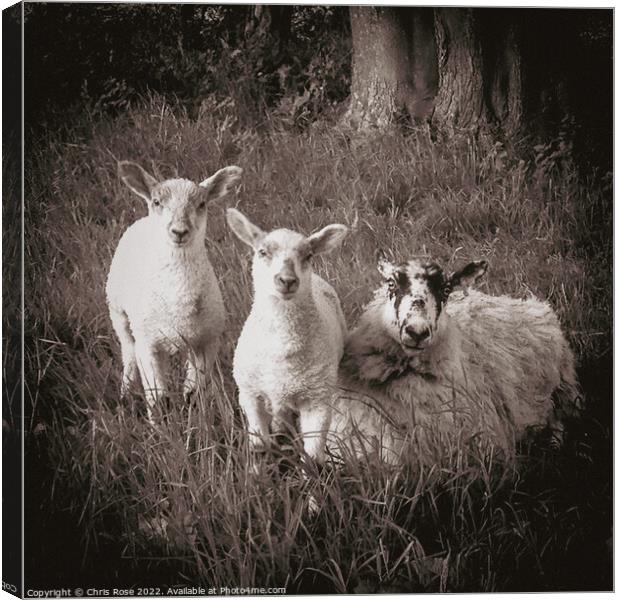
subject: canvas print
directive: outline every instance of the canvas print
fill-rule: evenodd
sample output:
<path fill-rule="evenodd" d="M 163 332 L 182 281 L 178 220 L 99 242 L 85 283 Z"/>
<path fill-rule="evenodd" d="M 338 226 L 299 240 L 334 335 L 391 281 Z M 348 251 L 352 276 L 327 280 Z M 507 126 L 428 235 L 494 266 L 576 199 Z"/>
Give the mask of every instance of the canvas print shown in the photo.
<path fill-rule="evenodd" d="M 612 9 L 338 5 L 24 2 L 3 10 L 3 590 L 28 598 L 486 592 L 610 591 L 613 587 L 612 223 L 613 209 L 613 13 Z"/>

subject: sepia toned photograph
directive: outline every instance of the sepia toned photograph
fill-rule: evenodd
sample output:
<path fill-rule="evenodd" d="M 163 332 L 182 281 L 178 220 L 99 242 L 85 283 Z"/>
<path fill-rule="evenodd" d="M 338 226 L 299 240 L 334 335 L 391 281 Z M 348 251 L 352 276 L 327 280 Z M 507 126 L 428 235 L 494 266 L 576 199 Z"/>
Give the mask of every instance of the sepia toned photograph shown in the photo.
<path fill-rule="evenodd" d="M 25 2 L 3 9 L 2 348 L 3 364 L 3 591 L 25 598 L 613 591 L 613 8 L 539 7 L 101 2 Z"/>

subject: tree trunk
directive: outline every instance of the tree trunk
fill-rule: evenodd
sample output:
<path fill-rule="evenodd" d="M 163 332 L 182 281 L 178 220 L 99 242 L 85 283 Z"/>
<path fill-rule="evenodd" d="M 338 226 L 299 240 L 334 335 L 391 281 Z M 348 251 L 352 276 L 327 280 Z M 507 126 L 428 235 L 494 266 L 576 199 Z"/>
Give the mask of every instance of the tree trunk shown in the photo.
<path fill-rule="evenodd" d="M 524 125 L 525 103 L 524 95 L 525 89 L 524 63 L 522 52 L 522 11 L 507 9 L 488 9 L 478 13 L 478 27 L 481 32 L 484 67 L 483 75 L 485 88 L 485 99 L 493 121 L 499 126 L 506 137 L 512 137 L 518 134 Z"/>
<path fill-rule="evenodd" d="M 463 129 L 473 128 L 490 120 L 484 97 L 482 52 L 477 36 L 473 9 L 441 9 L 372 7 L 350 7 L 353 48 L 351 97 L 346 119 L 360 128 L 383 127 L 402 118 L 414 123 L 432 118 L 440 126 Z"/>
<path fill-rule="evenodd" d="M 430 105 L 436 89 L 436 61 L 433 42 L 432 13 L 429 9 L 418 9 L 362 6 L 350 8 L 353 48 L 351 93 L 349 109 L 344 119 L 361 128 L 374 127 L 382 128 L 403 117 L 416 120 L 426 118 L 430 113 Z"/>
<path fill-rule="evenodd" d="M 410 76 L 409 61 L 405 36 L 395 17 L 396 9 L 387 7 L 353 6 L 350 9 L 353 49 L 351 94 L 349 108 L 346 119 L 361 129 L 375 126 L 381 128 L 387 126 L 398 114 L 405 104 L 405 98 L 412 93 L 413 82 Z"/>
<path fill-rule="evenodd" d="M 284 57 L 290 36 L 291 24 L 294 7 L 285 5 L 258 5 L 248 7 L 248 15 L 246 19 L 245 34 L 246 39 L 251 39 L 255 43 L 262 45 L 269 56 L 271 64 L 278 64 L 284 61 Z"/>
<path fill-rule="evenodd" d="M 358 128 L 384 127 L 403 118 L 409 123 L 430 119 L 436 129 L 452 132 L 486 130 L 505 139 L 526 135 L 540 139 L 554 136 L 566 121 L 570 105 L 566 83 L 566 68 L 570 63 L 571 41 L 575 36 L 556 11 L 504 9 L 372 7 L 350 7 L 353 48 L 351 94 L 346 120 Z"/>
<path fill-rule="evenodd" d="M 470 130 L 485 126 L 490 122 L 490 114 L 485 101 L 484 92 L 482 48 L 479 42 L 475 16 L 473 9 L 440 8 L 435 10 L 435 30 L 438 59 L 439 85 L 434 107 L 433 120 L 441 127 L 459 130 Z"/>
<path fill-rule="evenodd" d="M 523 75 L 521 51 L 519 41 L 517 37 L 516 27 L 513 23 L 505 29 L 505 36 L 497 53 L 495 63 L 489 76 L 490 95 L 489 104 L 493 111 L 496 122 L 501 123 L 502 129 L 507 136 L 514 136 L 521 130 L 524 109 L 523 102 Z"/>
<path fill-rule="evenodd" d="M 433 112 L 434 102 L 438 87 L 438 75 L 437 54 L 435 41 L 433 8 L 417 8 L 411 10 L 411 16 L 412 36 L 410 48 L 413 64 L 413 81 L 414 95 L 409 105 L 410 116 L 416 121 L 429 119 Z"/>

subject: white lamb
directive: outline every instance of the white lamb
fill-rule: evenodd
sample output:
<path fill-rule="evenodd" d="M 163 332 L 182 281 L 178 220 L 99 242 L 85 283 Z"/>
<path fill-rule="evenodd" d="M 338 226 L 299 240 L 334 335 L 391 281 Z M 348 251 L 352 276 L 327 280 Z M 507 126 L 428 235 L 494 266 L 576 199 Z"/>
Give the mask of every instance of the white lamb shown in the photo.
<path fill-rule="evenodd" d="M 205 383 L 218 349 L 225 322 L 225 313 L 221 292 L 205 247 L 205 236 L 207 220 L 207 203 L 223 196 L 240 177 L 242 170 L 235 166 L 225 167 L 198 185 L 186 179 L 171 179 L 159 182 L 138 165 L 130 162 L 119 162 L 119 176 L 126 185 L 148 203 L 148 215 L 134 223 L 123 234 L 112 260 L 106 290 L 111 320 L 121 345 L 123 372 L 121 395 L 125 396 L 140 376 L 146 397 L 148 417 L 153 423 L 153 410 L 157 398 L 165 389 L 165 375 L 170 357 L 178 352 L 188 355 L 184 392 L 187 397 Z"/>
<path fill-rule="evenodd" d="M 324 460 L 326 434 L 330 423 L 332 402 L 337 392 L 338 366 L 342 356 L 346 326 L 339 300 L 334 289 L 312 270 L 311 259 L 313 255 L 331 250 L 339 245 L 348 230 L 344 225 L 332 224 L 308 237 L 287 229 L 277 229 L 267 234 L 235 209 L 228 209 L 227 216 L 229 226 L 240 239 L 254 249 L 253 268 L 254 298 L 252 308 L 241 333 L 235 352 L 233 374 L 239 390 L 239 402 L 246 415 L 251 448 L 255 450 L 267 448 L 271 442 L 270 434 L 288 431 L 291 424 L 291 414 L 298 414 L 300 431 L 306 455 L 320 463 Z"/>
<path fill-rule="evenodd" d="M 342 393 L 334 412 L 329 446 L 339 455 L 344 440 L 353 453 L 378 452 L 385 461 L 397 463 L 403 459 L 402 453 L 413 451 L 421 463 L 433 464 L 452 452 L 473 445 L 497 450 L 505 457 L 513 457 L 516 442 L 531 429 L 550 428 L 555 444 L 561 440 L 563 429 L 562 417 L 578 410 L 579 396 L 572 351 L 563 335 L 556 315 L 548 304 L 535 299 L 521 300 L 505 296 L 490 296 L 467 288 L 487 271 L 486 261 L 473 262 L 447 278 L 436 264 L 413 260 L 396 266 L 382 259 L 378 265 L 385 282 L 367 306 L 348 339 L 341 369 Z"/>

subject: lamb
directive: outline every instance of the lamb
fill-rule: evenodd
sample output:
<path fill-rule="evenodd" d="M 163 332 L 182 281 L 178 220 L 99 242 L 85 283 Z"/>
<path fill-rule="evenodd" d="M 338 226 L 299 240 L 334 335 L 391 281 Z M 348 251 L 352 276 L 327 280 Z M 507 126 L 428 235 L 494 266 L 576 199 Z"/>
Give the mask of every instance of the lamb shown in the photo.
<path fill-rule="evenodd" d="M 395 265 L 382 258 L 378 266 L 384 280 L 348 338 L 340 373 L 341 395 L 335 406 L 329 445 L 334 454 L 342 456 L 343 440 L 353 454 L 377 452 L 385 462 L 398 464 L 409 449 L 414 449 L 421 464 L 436 464 L 456 449 L 471 446 L 494 451 L 508 459 L 514 456 L 517 441 L 529 431 L 549 427 L 555 445 L 562 441 L 564 416 L 579 414 L 580 398 L 572 352 L 562 333 L 557 317 L 549 305 L 534 298 L 520 300 L 505 296 L 491 296 L 468 288 L 486 273 L 487 261 L 474 261 L 447 278 L 437 264 L 413 260 Z"/>
<path fill-rule="evenodd" d="M 338 366 L 343 354 L 346 325 L 338 296 L 332 287 L 312 271 L 311 260 L 314 255 L 337 248 L 348 231 L 346 226 L 338 224 L 329 225 L 308 237 L 287 229 L 277 229 L 268 233 L 256 226 L 237 210 L 227 209 L 228 224 L 238 238 L 254 249 L 253 272 L 254 299 L 252 307 L 239 338 L 234 355 L 233 373 L 239 392 L 239 402 L 246 416 L 250 447 L 255 458 L 258 451 L 268 449 L 272 441 L 271 434 L 289 433 L 292 425 L 292 415 L 298 415 L 305 456 L 321 464 L 325 458 L 325 440 L 331 417 L 331 406 L 337 391 Z"/>
<path fill-rule="evenodd" d="M 233 165 L 222 169 L 198 185 L 187 179 L 177 178 L 159 182 L 137 164 L 124 161 L 118 165 L 119 176 L 130 189 L 146 201 L 149 215 L 132 224 L 123 234 L 113 257 L 107 281 L 106 291 L 110 317 L 121 346 L 123 369 L 121 396 L 125 397 L 140 377 L 145 392 L 148 418 L 153 424 L 153 412 L 157 397 L 165 391 L 165 373 L 170 358 L 178 353 L 187 358 L 184 394 L 187 399 L 207 381 L 225 324 L 225 312 L 221 292 L 205 246 L 207 204 L 223 196 L 240 177 L 242 169 Z"/>

